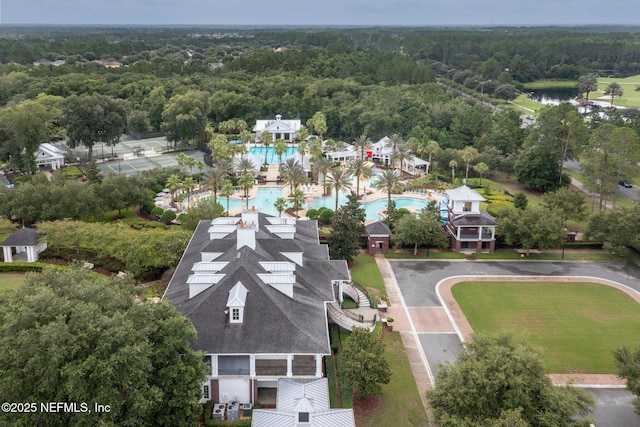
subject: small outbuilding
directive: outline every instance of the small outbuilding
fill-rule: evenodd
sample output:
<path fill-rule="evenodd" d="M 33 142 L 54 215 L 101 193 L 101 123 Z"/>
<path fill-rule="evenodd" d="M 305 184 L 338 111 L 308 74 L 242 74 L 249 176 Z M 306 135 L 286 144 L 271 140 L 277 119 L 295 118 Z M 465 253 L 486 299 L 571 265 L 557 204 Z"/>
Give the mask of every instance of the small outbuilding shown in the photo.
<path fill-rule="evenodd" d="M 14 262 L 14 255 L 17 261 L 36 262 L 39 254 L 47 248 L 46 243 L 40 241 L 41 234 L 33 228 L 23 228 L 12 234 L 0 244 L 3 249 L 4 262 Z"/>
<path fill-rule="evenodd" d="M 391 231 L 387 224 L 380 221 L 369 224 L 365 227 L 367 236 L 367 251 L 369 255 L 381 254 L 385 254 L 389 251 Z"/>

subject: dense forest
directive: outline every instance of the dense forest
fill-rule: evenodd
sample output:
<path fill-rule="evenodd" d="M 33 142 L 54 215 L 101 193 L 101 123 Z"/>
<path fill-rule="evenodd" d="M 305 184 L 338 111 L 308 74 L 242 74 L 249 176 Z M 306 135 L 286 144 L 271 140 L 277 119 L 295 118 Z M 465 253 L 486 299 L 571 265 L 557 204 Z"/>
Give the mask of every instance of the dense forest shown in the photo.
<path fill-rule="evenodd" d="M 440 28 L 293 28 L 286 31 L 278 28 L 129 27 L 6 27 L 0 30 L 0 160 L 30 171 L 30 153 L 43 141 L 63 138 L 88 147 L 101 140 L 114 145 L 125 126 L 135 132 L 162 131 L 174 142 L 189 140 L 208 143 L 215 132 L 237 138 L 242 130 L 228 123 L 251 123 L 278 114 L 307 123 L 319 111 L 327 118 L 324 137 L 334 142 L 351 142 L 363 134 L 375 141 L 387 135 L 401 135 L 420 156 L 435 156 L 436 170 L 447 176 L 450 162 L 465 163 L 461 153 L 467 147 L 479 152 L 474 161 L 488 164 L 489 170 L 528 175 L 528 156 L 541 157 L 532 149 L 540 135 L 522 127 L 519 112 L 501 107 L 505 103 L 495 98 L 509 99 L 532 79 L 553 78 L 577 82 L 585 76 L 599 74 L 622 76 L 640 72 L 640 35 L 637 28 Z M 627 108 L 580 125 L 594 129 L 605 124 L 630 128 L 636 135 L 640 127 L 637 111 Z M 552 163 L 549 176 L 542 180 L 523 178 L 529 186 L 545 191 L 563 183 L 555 174 L 558 169 Z M 565 158 L 579 154 L 589 137 L 585 130 L 583 140 L 563 149 L 561 154 L 546 156 L 561 165 Z M 108 132 L 83 134 L 83 125 L 99 121 L 94 117 L 104 117 Z M 541 116 L 547 125 L 569 112 L 558 111 Z M 454 87 L 471 90 L 475 95 L 463 97 Z M 437 142 L 438 152 L 430 152 L 429 141 Z M 627 178 L 637 175 L 630 168 Z"/>

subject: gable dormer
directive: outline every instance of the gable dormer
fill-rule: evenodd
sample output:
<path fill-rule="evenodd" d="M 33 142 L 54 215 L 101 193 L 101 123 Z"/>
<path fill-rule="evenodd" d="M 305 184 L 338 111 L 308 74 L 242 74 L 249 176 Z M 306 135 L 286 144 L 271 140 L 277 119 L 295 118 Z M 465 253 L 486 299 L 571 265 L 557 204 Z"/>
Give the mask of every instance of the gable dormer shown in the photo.
<path fill-rule="evenodd" d="M 241 282 L 237 282 L 235 286 L 230 290 L 226 306 L 228 311 L 229 323 L 234 324 L 242 324 L 243 322 L 245 304 L 248 291 Z"/>

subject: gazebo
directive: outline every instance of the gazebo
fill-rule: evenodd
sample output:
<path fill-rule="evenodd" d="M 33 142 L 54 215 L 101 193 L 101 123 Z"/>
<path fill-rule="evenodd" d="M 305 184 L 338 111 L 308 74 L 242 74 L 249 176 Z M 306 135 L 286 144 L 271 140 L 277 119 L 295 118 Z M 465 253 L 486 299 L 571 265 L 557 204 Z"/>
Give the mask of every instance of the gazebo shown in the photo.
<path fill-rule="evenodd" d="M 0 244 L 2 246 L 4 258 L 4 262 L 14 262 L 14 248 L 17 261 L 23 261 L 26 252 L 26 262 L 36 262 L 38 259 L 38 254 L 46 249 L 46 243 L 40 241 L 39 243 L 40 233 L 34 229 L 30 228 L 23 228 L 12 234 Z"/>

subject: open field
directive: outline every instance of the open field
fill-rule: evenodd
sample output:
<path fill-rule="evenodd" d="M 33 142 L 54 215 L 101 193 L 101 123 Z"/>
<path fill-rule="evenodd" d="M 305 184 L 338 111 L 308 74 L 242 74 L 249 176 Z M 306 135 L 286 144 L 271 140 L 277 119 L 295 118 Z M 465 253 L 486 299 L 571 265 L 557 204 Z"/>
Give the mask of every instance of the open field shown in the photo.
<path fill-rule="evenodd" d="M 0 292 L 3 292 L 7 290 L 14 290 L 18 288 L 23 282 L 26 276 L 25 273 L 0 273 Z"/>
<path fill-rule="evenodd" d="M 516 334 L 522 334 L 540 351 L 548 373 L 615 374 L 612 351 L 621 346 L 637 346 L 637 332 L 640 327 L 640 305 L 621 291 L 607 286 L 590 283 L 522 282 L 462 282 L 453 286 L 452 293 L 475 332 L 493 334 L 503 331 L 510 331 Z"/>

